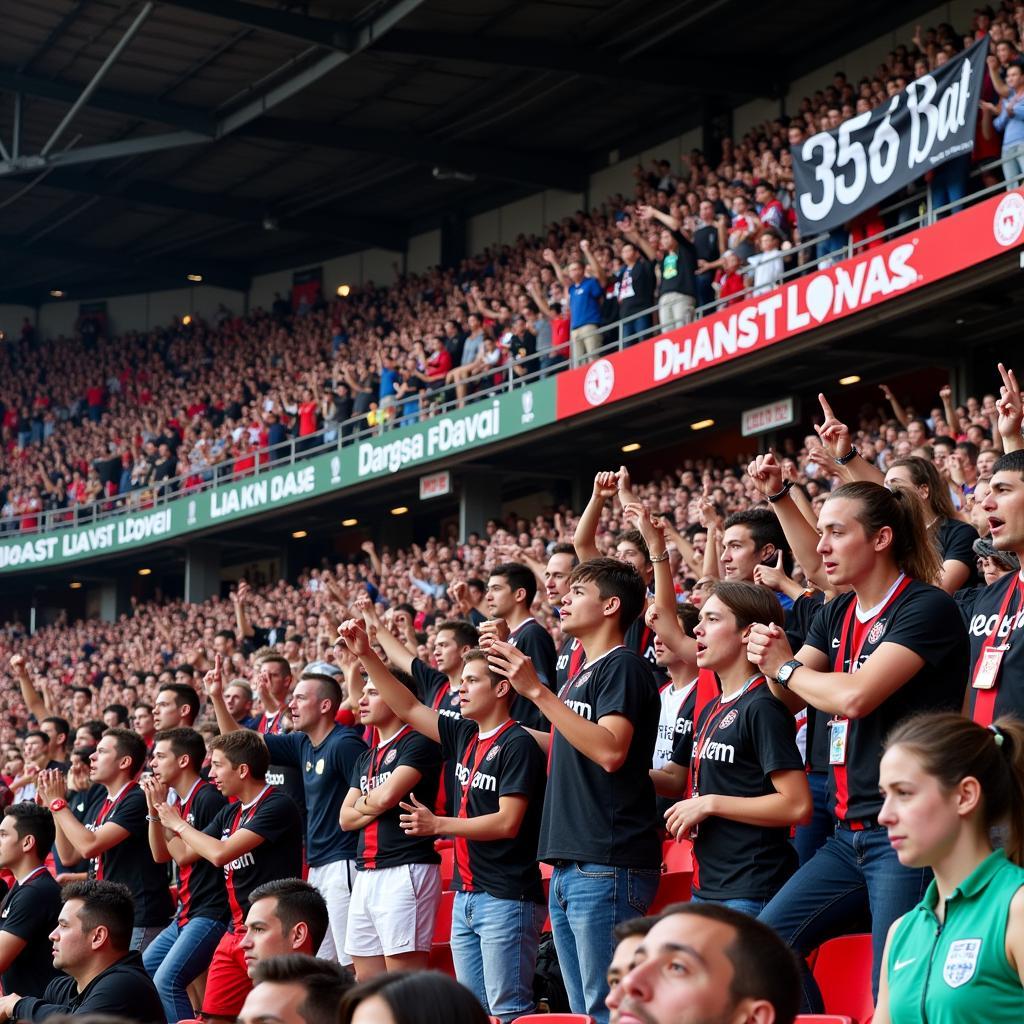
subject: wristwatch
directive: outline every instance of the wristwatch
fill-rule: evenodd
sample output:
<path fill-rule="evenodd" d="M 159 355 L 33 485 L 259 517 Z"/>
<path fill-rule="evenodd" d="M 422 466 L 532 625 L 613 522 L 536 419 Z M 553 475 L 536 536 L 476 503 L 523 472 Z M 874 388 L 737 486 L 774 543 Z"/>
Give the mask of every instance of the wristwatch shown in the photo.
<path fill-rule="evenodd" d="M 784 689 L 788 689 L 790 679 L 794 671 L 799 668 L 804 664 L 795 658 L 784 663 L 778 671 L 775 681 Z"/>
<path fill-rule="evenodd" d="M 66 800 L 62 798 L 56 798 L 50 803 L 49 808 L 51 813 L 55 813 L 66 808 L 68 806 Z"/>

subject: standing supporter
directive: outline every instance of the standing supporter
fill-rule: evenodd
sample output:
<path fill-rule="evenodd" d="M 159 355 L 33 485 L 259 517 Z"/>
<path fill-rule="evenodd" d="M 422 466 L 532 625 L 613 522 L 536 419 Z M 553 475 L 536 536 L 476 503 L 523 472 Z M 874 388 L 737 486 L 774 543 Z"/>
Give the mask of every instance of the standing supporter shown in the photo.
<path fill-rule="evenodd" d="M 637 212 L 644 220 L 655 219 L 663 225 L 659 238 L 662 255 L 656 262 L 659 325 L 665 332 L 692 322 L 696 303 L 696 280 L 697 254 L 693 242 L 682 229 L 681 221 L 653 207 L 641 205 Z M 633 237 L 650 260 L 656 260 L 657 255 L 652 247 L 639 232 Z"/>
<path fill-rule="evenodd" d="M 788 553 L 784 534 L 776 518 L 768 508 L 751 508 L 731 514 L 723 523 L 721 555 L 717 559 L 721 566 L 721 575 L 724 580 L 736 582 L 753 582 L 756 567 L 763 565 L 771 566 L 777 561 L 779 552 Z M 709 544 L 705 557 L 705 575 L 718 575 L 718 568 L 715 564 L 716 556 Z M 792 597 L 779 591 L 777 596 L 784 609 L 792 607 Z"/>
<path fill-rule="evenodd" d="M 233 720 L 241 727 L 255 730 L 259 721 L 252 715 L 253 697 L 251 687 L 243 680 L 236 679 L 227 684 L 224 690 L 224 701 Z"/>
<path fill-rule="evenodd" d="M 165 1024 L 163 1009 L 155 988 L 144 969 L 138 952 L 131 949 L 133 915 L 137 916 L 130 893 L 125 886 L 102 880 L 89 880 L 68 884 L 61 892 L 63 904 L 50 937 L 53 945 L 53 966 L 63 972 L 51 981 L 39 997 L 9 993 L 0 1000 L 0 1019 L 39 1022 L 60 1014 L 75 1016 L 97 1015 L 131 1020 L 146 1024 Z"/>
<path fill-rule="evenodd" d="M 157 811 L 159 804 L 171 801 L 188 824 L 199 830 L 206 829 L 225 806 L 225 798 L 199 775 L 206 754 L 204 739 L 194 730 L 185 727 L 156 733 L 154 740 L 151 775 L 140 780 L 147 800 L 148 839 L 153 860 L 160 865 L 173 860 L 178 867 L 178 907 L 174 920 L 154 939 L 144 953 L 143 963 L 156 984 L 168 1021 L 186 1020 L 195 1013 L 186 990 L 205 972 L 220 941 L 226 931 L 230 913 L 221 869 L 202 859 L 161 824 Z"/>
<path fill-rule="evenodd" d="M 177 683 L 160 686 L 153 707 L 153 720 L 156 729 L 162 731 L 184 727 L 192 727 L 198 715 L 200 705 L 198 696 L 193 686 Z"/>
<path fill-rule="evenodd" d="M 84 823 L 78 820 L 67 802 L 67 784 L 64 772 L 50 769 L 39 774 L 39 796 L 52 813 L 56 827 L 56 850 L 63 864 L 73 864 L 84 858 L 90 861 L 90 877 L 125 884 L 134 902 L 134 929 L 130 938 L 130 948 L 141 952 L 165 927 L 171 915 L 166 869 L 154 862 L 149 849 L 145 795 L 135 782 L 146 763 L 146 748 L 140 737 L 126 729 L 106 729 L 90 759 L 92 779 L 106 789 L 104 800 L 88 809 Z"/>
<path fill-rule="evenodd" d="M 293 731 L 285 735 L 266 734 L 265 739 L 271 760 L 301 773 L 306 814 L 305 858 L 309 868 L 308 881 L 321 892 L 330 912 L 330 926 L 322 946 L 314 947 L 310 952 L 323 958 L 348 963 L 343 949 L 352 884 L 353 862 L 356 852 L 356 836 L 343 833 L 338 824 L 345 786 L 366 746 L 352 728 L 336 724 L 336 715 L 343 699 L 336 666 L 323 662 L 308 664 L 296 685 L 289 702 Z M 240 728 L 224 703 L 221 662 L 218 655 L 213 672 L 207 673 L 205 684 L 223 736 Z"/>
<path fill-rule="evenodd" d="M 624 322 L 622 326 L 622 339 L 630 344 L 632 339 L 639 339 L 650 331 L 653 323 L 653 317 L 650 311 L 654 305 L 656 281 L 654 269 L 637 242 L 632 240 L 630 230 L 625 228 L 626 239 L 621 247 L 621 256 L 624 265 L 618 283 L 619 316 Z"/>
<path fill-rule="evenodd" d="M 977 584 L 977 561 L 973 551 L 973 543 L 979 537 L 973 526 L 958 517 L 946 486 L 932 463 L 924 458 L 912 457 L 891 461 L 885 475 L 885 483 L 887 487 L 899 486 L 908 488 L 920 498 L 924 505 L 927 528 L 939 551 L 942 565 L 938 584 L 949 594 L 965 587 Z"/>
<path fill-rule="evenodd" d="M 917 497 L 899 488 L 892 492 L 876 484 L 861 482 L 844 485 L 830 493 L 817 522 L 821 536 L 817 548 L 831 587 L 849 586 L 852 592 L 831 600 L 816 617 L 795 659 L 783 630 L 776 624 L 755 624 L 747 641 L 751 659 L 774 682 L 773 689 L 794 713 L 807 704 L 830 716 L 829 757 L 829 799 L 838 829 L 790 880 L 761 915 L 793 946 L 804 953 L 842 931 L 855 916 L 870 908 L 874 949 L 873 987 L 875 991 L 887 927 L 920 899 L 927 881 L 925 871 L 901 867 L 879 823 L 878 765 L 883 738 L 897 721 L 914 711 L 959 707 L 964 693 L 968 651 L 966 635 L 952 599 L 928 581 L 937 579 L 940 567 Z M 812 1006 L 820 1000 L 812 979 L 805 978 L 805 1001 Z"/>
<path fill-rule="evenodd" d="M 1005 81 L 1010 94 L 995 104 L 983 100 L 981 105 L 994 115 L 993 128 L 1002 135 L 1001 159 L 1004 178 L 1009 190 L 1017 188 L 1024 173 L 1024 100 L 1024 68 L 1018 63 L 1012 63 L 1007 67 Z"/>
<path fill-rule="evenodd" d="M 545 773 L 544 756 L 534 739 L 509 716 L 513 691 L 508 682 L 490 669 L 482 650 L 466 652 L 460 686 L 462 719 L 449 718 L 423 705 L 379 662 L 359 624 L 349 622 L 341 633 L 348 648 L 360 658 L 381 698 L 401 720 L 441 746 L 442 756 L 455 764 L 459 785 L 457 804 L 450 815 L 439 818 L 413 796 L 399 805 L 405 812 L 399 821 L 409 836 L 452 836 L 455 843 L 454 900 L 451 947 L 457 978 L 475 994 L 491 1015 L 507 1021 L 534 1010 L 533 981 L 540 931 L 544 918 L 544 900 L 536 856 Z"/>
<path fill-rule="evenodd" d="M 263 736 L 280 735 L 285 732 L 285 715 L 288 699 L 293 683 L 293 667 L 287 655 L 271 653 L 260 657 L 254 673 L 263 710 L 256 723 L 256 731 Z M 304 822 L 307 816 L 302 775 L 297 767 L 291 764 L 279 763 L 272 760 L 267 773 L 267 781 L 283 790 L 299 808 Z M 291 645 L 286 642 L 286 654 L 290 646 L 294 646 L 298 655 L 298 644 Z"/>
<path fill-rule="evenodd" d="M 933 869 L 934 878 L 920 903 L 892 925 L 887 940 L 878 1003 L 873 1020 L 879 1024 L 901 1024 L 913 1021 L 966 1024 L 1019 1019 L 1024 1006 L 1024 790 L 1024 728 L 1017 719 L 1003 717 L 986 729 L 955 714 L 918 716 L 901 724 L 888 738 L 879 773 L 884 801 L 879 817 L 902 864 Z M 1008 826 L 1007 848 L 993 851 L 990 835 L 994 826 Z"/>
<path fill-rule="evenodd" d="M 54 842 L 55 829 L 50 811 L 33 803 L 16 803 L 6 809 L 0 825 L 0 866 L 14 875 L 14 884 L 0 906 L 0 979 L 5 993 L 19 992 L 28 995 L 40 994 L 56 975 L 49 936 L 57 920 L 61 903 L 60 888 L 44 864 Z"/>
<path fill-rule="evenodd" d="M 580 248 L 594 276 L 586 276 L 583 263 L 580 259 L 573 259 L 568 264 L 565 275 L 554 260 L 554 254 L 549 250 L 544 250 L 544 257 L 552 263 L 560 281 L 567 290 L 569 305 L 570 336 L 573 365 L 579 365 L 586 362 L 601 346 L 600 326 L 605 273 L 591 251 L 589 242 L 585 239 L 580 242 Z"/>
<path fill-rule="evenodd" d="M 137 703 L 132 712 L 132 729 L 144 742 L 148 750 L 152 750 L 156 730 L 152 706 L 145 703 Z"/>
<path fill-rule="evenodd" d="M 698 213 L 698 225 L 693 235 L 693 241 L 697 263 L 697 272 L 695 280 L 697 308 L 703 309 L 715 301 L 715 292 L 714 287 L 715 273 L 714 266 L 719 265 L 723 251 L 727 248 L 725 218 L 724 214 L 716 214 L 714 205 L 709 199 L 700 201 Z"/>
<path fill-rule="evenodd" d="M 542 572 L 546 597 L 549 604 L 557 613 L 569 588 L 569 580 L 572 571 L 579 562 L 574 545 L 568 543 L 557 543 L 550 550 L 548 560 Z M 557 651 L 555 671 L 555 692 L 559 692 L 571 676 L 575 675 L 582 663 L 584 657 L 582 645 L 578 639 L 563 633 L 561 648 Z"/>
<path fill-rule="evenodd" d="M 539 843 L 539 858 L 555 866 L 550 885 L 549 910 L 563 978 L 573 1012 L 590 1014 L 603 1024 L 607 1022 L 605 973 L 612 954 L 611 932 L 614 925 L 647 909 L 658 887 L 661 852 L 655 817 L 655 795 L 649 773 L 659 714 L 657 687 L 644 661 L 624 646 L 625 630 L 642 612 L 646 587 L 634 568 L 614 559 L 599 558 L 580 563 L 570 575 L 570 590 L 560 606 L 563 631 L 581 640 L 587 657 L 584 666 L 557 696 L 541 682 L 527 657 L 509 643 L 494 640 L 487 651 L 492 669 L 502 675 L 550 721 L 549 772 Z"/>
<path fill-rule="evenodd" d="M 29 675 L 27 661 L 22 654 L 14 654 L 10 660 L 10 667 L 18 681 L 22 698 L 29 713 L 36 719 L 40 731 L 46 734 L 48 747 L 47 754 L 49 762 L 67 763 L 67 744 L 70 733 L 70 726 L 66 719 L 52 713 L 44 697 L 35 687 Z M 58 765 L 47 765 L 47 767 L 55 767 Z"/>
<path fill-rule="evenodd" d="M 666 816 L 669 833 L 678 839 L 693 838 L 694 865 L 694 900 L 719 902 L 756 917 L 797 867 L 797 855 L 789 840 L 789 828 L 810 814 L 811 800 L 790 712 L 769 691 L 765 678 L 749 660 L 746 645 L 752 623 L 767 619 L 781 627 L 784 619 L 780 604 L 768 590 L 749 583 L 718 582 L 702 605 L 695 634 L 698 667 L 714 670 L 719 682 L 720 695 L 701 710 L 693 728 L 690 798 L 674 805 Z"/>
<path fill-rule="evenodd" d="M 312 956 L 323 943 L 329 930 L 328 908 L 322 895 L 314 886 L 300 879 L 285 878 L 265 883 L 250 892 L 250 907 L 245 922 L 245 931 L 240 946 L 243 952 L 248 974 L 252 978 L 259 963 L 271 957 L 293 954 Z"/>
<path fill-rule="evenodd" d="M 265 781 L 270 759 L 264 739 L 251 731 L 243 730 L 211 740 L 211 777 L 223 796 L 237 801 L 226 805 L 202 831 L 192 826 L 182 816 L 178 807 L 166 802 L 155 806 L 162 825 L 178 839 L 169 841 L 168 851 L 176 852 L 180 842 L 199 857 L 223 870 L 232 921 L 228 932 L 220 940 L 210 963 L 203 1005 L 204 1020 L 234 1022 L 250 988 L 240 944 L 252 890 L 266 882 L 302 874 L 301 818 L 291 798 Z"/>
<path fill-rule="evenodd" d="M 437 791 L 441 764 L 440 748 L 405 725 L 384 703 L 372 681 L 364 687 L 359 703 L 361 723 L 377 729 L 378 743 L 360 757 L 349 782 L 349 788 L 340 813 L 341 828 L 347 831 L 358 831 L 357 874 L 353 886 L 344 951 L 352 958 L 358 980 L 363 980 L 385 971 L 415 970 L 426 968 L 441 891 L 440 860 L 431 840 L 407 835 L 400 823 L 401 803 L 415 793 L 417 801 L 431 803 Z"/>

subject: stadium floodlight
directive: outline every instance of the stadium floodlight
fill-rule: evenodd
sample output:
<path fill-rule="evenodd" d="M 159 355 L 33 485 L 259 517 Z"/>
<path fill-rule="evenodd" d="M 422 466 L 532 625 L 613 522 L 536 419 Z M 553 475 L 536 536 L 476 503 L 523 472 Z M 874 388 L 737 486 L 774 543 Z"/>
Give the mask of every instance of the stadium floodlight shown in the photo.
<path fill-rule="evenodd" d="M 63 298 L 65 294 L 64 290 L 58 289 L 51 289 L 49 293 L 51 297 L 58 299 Z"/>
<path fill-rule="evenodd" d="M 391 509 L 390 511 L 393 516 L 399 516 L 407 513 L 409 510 L 407 506 L 398 506 Z"/>
<path fill-rule="evenodd" d="M 293 539 L 305 539 L 308 535 L 308 531 L 299 529 L 299 530 L 292 531 L 291 535 Z"/>
<path fill-rule="evenodd" d="M 148 576 L 152 574 L 152 568 L 141 568 L 136 572 L 140 576 Z"/>
<path fill-rule="evenodd" d="M 621 451 L 624 453 L 631 453 L 640 450 L 641 446 L 640 442 L 631 442 L 621 446 Z"/>
<path fill-rule="evenodd" d="M 862 379 L 860 375 L 854 375 L 856 374 L 842 377 L 838 381 L 839 384 L 843 386 L 847 386 L 859 383 Z"/>
<path fill-rule="evenodd" d="M 191 273 L 186 275 L 187 280 L 193 283 L 201 283 L 203 280 L 203 275 Z"/>
<path fill-rule="evenodd" d="M 343 298 L 349 296 L 351 289 L 348 284 L 342 284 L 337 287 L 336 291 L 338 296 Z"/>
<path fill-rule="evenodd" d="M 715 421 L 714 419 L 708 418 L 690 424 L 690 429 L 696 431 L 708 428 L 714 425 Z"/>
<path fill-rule="evenodd" d="M 346 527 L 350 527 L 354 526 L 358 524 L 358 519 L 353 517 L 342 520 L 342 526 Z"/>

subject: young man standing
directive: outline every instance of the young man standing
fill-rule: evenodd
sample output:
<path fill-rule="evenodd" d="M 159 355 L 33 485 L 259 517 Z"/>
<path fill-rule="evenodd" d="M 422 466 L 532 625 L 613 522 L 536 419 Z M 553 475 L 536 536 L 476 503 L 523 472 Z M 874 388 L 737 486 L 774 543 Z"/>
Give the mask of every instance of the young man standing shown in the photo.
<path fill-rule="evenodd" d="M 166 870 L 153 861 L 148 842 L 146 798 L 135 781 L 145 765 L 146 751 L 142 739 L 128 729 L 114 728 L 105 731 L 90 759 L 90 777 L 106 789 L 106 799 L 90 808 L 83 823 L 78 820 L 67 802 L 67 779 L 60 769 L 40 772 L 38 784 L 40 798 L 50 808 L 56 827 L 56 850 L 63 864 L 74 864 L 83 858 L 91 861 L 90 875 L 98 879 L 119 882 L 127 887 L 134 901 L 135 921 L 129 947 L 140 952 L 163 930 L 172 915 Z"/>
<path fill-rule="evenodd" d="M 139 782 L 147 798 L 148 839 L 153 859 L 161 865 L 173 859 L 178 867 L 178 909 L 174 920 L 156 937 L 144 953 L 143 962 L 158 989 L 168 1020 L 186 1020 L 194 1011 L 186 989 L 206 970 L 229 921 L 230 915 L 222 871 L 180 843 L 161 824 L 156 810 L 160 804 L 171 801 L 188 824 L 201 830 L 209 825 L 225 805 L 224 797 L 198 774 L 206 755 L 204 739 L 190 727 L 156 732 L 153 745 L 152 774 Z"/>
<path fill-rule="evenodd" d="M 195 690 L 189 685 L 175 683 L 161 686 L 153 707 L 153 720 L 155 728 L 161 731 L 183 727 L 193 727 L 199 711 L 199 699 Z"/>
<path fill-rule="evenodd" d="M 384 971 L 424 969 L 427 965 L 441 889 L 439 859 L 431 839 L 409 836 L 400 824 L 400 802 L 408 800 L 411 792 L 420 803 L 431 804 L 436 796 L 442 756 L 439 747 L 403 724 L 383 701 L 371 680 L 364 688 L 359 703 L 361 724 L 377 728 L 378 744 L 361 756 L 355 769 L 339 816 L 342 829 L 359 832 L 356 878 L 353 887 L 344 952 L 352 957 L 358 980 L 365 980 Z"/>
<path fill-rule="evenodd" d="M 483 652 L 475 649 L 465 654 L 460 686 L 462 718 L 448 718 L 421 704 L 394 678 L 372 650 L 361 624 L 351 621 L 342 626 L 342 636 L 350 651 L 359 657 L 383 701 L 401 720 L 440 745 L 445 760 L 455 763 L 459 787 L 455 812 L 440 818 L 413 797 L 399 805 L 405 812 L 399 821 L 409 836 L 454 836 L 455 846 L 454 902 L 451 947 L 457 978 L 473 992 L 489 1014 L 508 1022 L 534 1009 L 532 985 L 540 932 L 544 918 L 543 895 L 536 853 L 545 778 L 544 755 L 529 733 L 509 716 L 513 691 L 508 682 L 490 669 Z"/>
<path fill-rule="evenodd" d="M 288 796 L 265 781 L 270 758 L 264 740 L 254 732 L 242 730 L 214 738 L 211 743 L 211 778 L 224 797 L 237 800 L 224 807 L 202 831 L 188 824 L 177 807 L 165 802 L 155 807 L 162 826 L 174 835 L 167 842 L 171 856 L 181 856 L 186 848 L 217 867 L 223 868 L 231 917 L 230 931 L 221 938 L 209 968 L 203 1010 L 204 1020 L 234 1022 L 251 987 L 240 947 L 251 891 L 263 883 L 284 877 L 299 877 L 302 869 L 302 829 L 298 809 Z"/>
<path fill-rule="evenodd" d="M 152 707 L 144 703 L 137 703 L 132 712 L 132 730 L 141 737 L 146 746 L 147 750 L 152 751 L 156 729 Z"/>
<path fill-rule="evenodd" d="M 144 1024 L 164 1024 L 163 1009 L 153 984 L 144 969 L 138 952 L 130 950 L 133 915 L 132 897 L 125 886 L 101 880 L 86 880 L 65 885 L 61 894 L 63 902 L 56 925 L 50 935 L 53 950 L 52 965 L 62 972 L 48 984 L 40 997 L 9 993 L 0 1000 L 0 1020 L 41 1022 L 57 1015 L 103 1015 L 134 1020 Z"/>
<path fill-rule="evenodd" d="M 269 733 L 264 737 L 272 761 L 301 773 L 306 813 L 306 860 L 309 867 L 309 882 L 321 892 L 330 912 L 330 926 L 323 944 L 310 952 L 323 958 L 348 963 L 344 948 L 357 837 L 338 828 L 339 814 L 349 779 L 366 746 L 354 729 L 336 724 L 335 718 L 343 696 L 337 677 L 338 669 L 329 663 L 319 662 L 306 666 L 289 700 L 293 731 L 282 735 Z M 239 729 L 225 702 L 222 691 L 221 663 L 218 655 L 213 672 L 208 673 L 204 682 L 223 735 Z"/>
<path fill-rule="evenodd" d="M 564 631 L 582 641 L 587 662 L 556 696 L 542 684 L 528 658 L 510 644 L 495 639 L 487 649 L 491 666 L 552 723 L 549 751 L 549 780 L 544 804 L 538 858 L 554 865 L 549 894 L 549 907 L 556 948 L 573 1013 L 587 1013 L 606 1024 L 606 970 L 613 953 L 612 928 L 621 921 L 645 912 L 656 893 L 660 876 L 661 846 L 655 818 L 655 792 L 649 775 L 661 707 L 654 678 L 642 659 L 624 646 L 625 630 L 643 609 L 646 587 L 636 570 L 613 558 L 594 558 L 574 568 L 561 613 Z"/>
<path fill-rule="evenodd" d="M 33 803 L 17 803 L 7 808 L 0 824 L 0 866 L 14 874 L 15 884 L 0 905 L 0 978 L 5 992 L 41 993 L 57 973 L 54 967 L 49 935 L 55 926 L 61 905 L 60 887 L 43 864 L 55 840 L 55 829 L 50 811 Z"/>

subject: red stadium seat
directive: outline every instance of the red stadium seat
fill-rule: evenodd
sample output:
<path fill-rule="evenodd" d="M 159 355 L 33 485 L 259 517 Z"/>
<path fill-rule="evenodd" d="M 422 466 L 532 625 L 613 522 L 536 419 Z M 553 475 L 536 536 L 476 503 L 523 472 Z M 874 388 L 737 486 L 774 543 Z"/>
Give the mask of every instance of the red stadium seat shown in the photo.
<path fill-rule="evenodd" d="M 871 983 L 872 965 L 872 943 L 870 934 L 855 934 L 835 938 L 822 944 L 813 967 L 813 976 L 821 992 L 826 1013 L 848 1016 L 860 1024 L 865 1024 L 875 1014 Z"/>
<path fill-rule="evenodd" d="M 441 881 L 443 890 L 449 890 L 454 876 L 454 862 L 455 854 L 454 845 L 443 847 L 438 850 L 441 857 Z"/>
<path fill-rule="evenodd" d="M 692 870 L 690 871 L 675 871 L 666 873 L 662 875 L 657 893 L 648 911 L 648 917 L 660 913 L 665 907 L 675 903 L 688 901 L 691 895 L 692 881 Z"/>
<path fill-rule="evenodd" d="M 539 866 L 541 877 L 549 880 L 553 874 L 554 866 L 548 863 L 540 862 Z"/>
<path fill-rule="evenodd" d="M 179 1024 L 204 1024 L 204 1022 L 200 1020 L 196 1019 L 187 1019 L 176 1022 Z"/>
<path fill-rule="evenodd" d="M 855 1024 L 852 1018 L 843 1015 L 829 1014 L 806 1014 L 795 1017 L 796 1024 Z"/>
<path fill-rule="evenodd" d="M 443 891 L 437 913 L 432 945 L 428 962 L 428 968 L 442 972 L 454 977 L 455 973 L 451 951 L 450 942 L 452 915 L 455 893 L 450 891 Z"/>
<path fill-rule="evenodd" d="M 587 1014 L 559 1013 L 550 1013 L 546 1014 L 532 1014 L 515 1018 L 512 1024 L 596 1024 L 595 1019 Z"/>
<path fill-rule="evenodd" d="M 688 840 L 677 841 L 670 839 L 663 842 L 663 872 L 672 873 L 682 871 L 688 871 L 692 873 L 693 868 L 692 847 L 692 842 Z"/>

